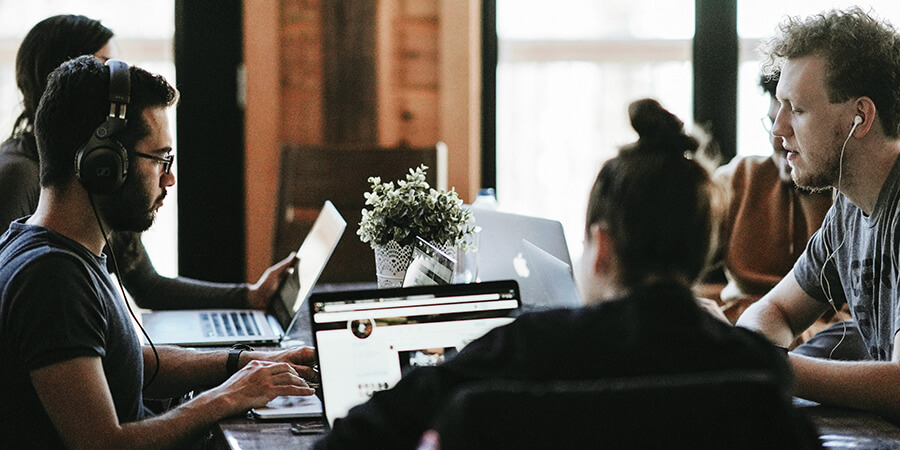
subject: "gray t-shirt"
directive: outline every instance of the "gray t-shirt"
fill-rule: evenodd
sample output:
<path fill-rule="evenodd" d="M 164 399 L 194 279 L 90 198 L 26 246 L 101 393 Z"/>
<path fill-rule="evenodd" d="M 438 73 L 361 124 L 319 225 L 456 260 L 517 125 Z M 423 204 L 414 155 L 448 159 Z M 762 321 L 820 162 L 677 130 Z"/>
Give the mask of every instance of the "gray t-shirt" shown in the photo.
<path fill-rule="evenodd" d="M 119 290 L 107 273 L 105 257 L 95 255 L 75 241 L 42 227 L 24 224 L 22 218 L 12 223 L 9 230 L 0 237 L 0 349 L 0 422 L 5 426 L 0 436 L 0 448 L 49 448 L 62 447 L 62 442 L 31 382 L 30 371 L 79 357 L 99 357 L 118 419 L 122 423 L 136 421 L 149 414 L 142 404 L 143 367 L 142 348 Z M 69 413 L 79 414 L 76 407 Z"/>
<path fill-rule="evenodd" d="M 867 216 L 844 196 L 839 194 L 824 220 L 822 228 L 811 238 L 804 253 L 794 266 L 795 278 L 806 293 L 816 299 L 825 302 L 831 297 L 837 305 L 849 303 L 852 315 L 856 320 L 870 355 L 876 360 L 887 361 L 891 359 L 894 336 L 900 327 L 900 302 L 898 286 L 900 282 L 900 191 L 900 158 L 898 158 L 882 187 L 872 214 Z"/>

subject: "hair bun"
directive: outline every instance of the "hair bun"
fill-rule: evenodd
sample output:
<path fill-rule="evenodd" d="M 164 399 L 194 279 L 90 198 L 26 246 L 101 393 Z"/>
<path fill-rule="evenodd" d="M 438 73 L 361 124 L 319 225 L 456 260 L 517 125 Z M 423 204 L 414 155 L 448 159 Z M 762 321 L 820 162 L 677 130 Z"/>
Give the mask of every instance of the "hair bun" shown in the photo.
<path fill-rule="evenodd" d="M 693 151 L 697 149 L 699 144 L 696 139 L 684 133 L 684 123 L 677 117 L 661 106 L 659 102 L 653 99 L 645 98 L 631 103 L 628 107 L 631 125 L 639 135 L 639 140 L 634 147 L 644 151 L 682 154 L 686 151 Z"/>

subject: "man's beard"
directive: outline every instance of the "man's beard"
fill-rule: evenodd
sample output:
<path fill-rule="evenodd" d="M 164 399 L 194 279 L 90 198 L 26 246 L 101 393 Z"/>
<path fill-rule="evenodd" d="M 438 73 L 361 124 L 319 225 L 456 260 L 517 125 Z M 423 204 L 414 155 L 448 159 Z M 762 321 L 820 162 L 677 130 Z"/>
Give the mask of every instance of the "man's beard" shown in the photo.
<path fill-rule="evenodd" d="M 792 167 L 792 178 L 797 186 L 802 189 L 811 192 L 820 192 L 827 191 L 833 188 L 840 188 L 841 166 L 842 163 L 841 158 L 843 150 L 839 146 L 837 152 L 826 155 L 824 159 L 816 162 L 806 161 L 807 170 L 799 172 L 796 167 Z M 818 170 L 814 171 L 808 169 L 811 166 L 819 166 Z"/>
<path fill-rule="evenodd" d="M 97 196 L 97 206 L 100 213 L 112 231 L 121 231 L 144 232 L 155 222 L 157 205 L 166 195 L 165 191 L 156 201 L 152 201 L 149 193 L 143 190 L 141 185 L 135 181 L 135 178 L 128 178 L 119 190 L 111 195 Z"/>

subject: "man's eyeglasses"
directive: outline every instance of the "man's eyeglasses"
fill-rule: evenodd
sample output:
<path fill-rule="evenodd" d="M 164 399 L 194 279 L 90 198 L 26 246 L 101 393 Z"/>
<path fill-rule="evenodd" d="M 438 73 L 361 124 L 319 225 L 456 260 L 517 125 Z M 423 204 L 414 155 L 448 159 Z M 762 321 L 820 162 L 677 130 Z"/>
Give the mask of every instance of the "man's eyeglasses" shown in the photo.
<path fill-rule="evenodd" d="M 771 135 L 772 134 L 773 122 L 772 118 L 767 115 L 761 117 L 760 120 L 763 127 L 766 132 Z"/>
<path fill-rule="evenodd" d="M 164 173 L 167 175 L 169 174 L 174 160 L 174 154 L 169 154 L 164 157 L 159 157 L 147 154 L 136 152 L 131 153 L 137 156 L 155 161 L 161 165 Z"/>

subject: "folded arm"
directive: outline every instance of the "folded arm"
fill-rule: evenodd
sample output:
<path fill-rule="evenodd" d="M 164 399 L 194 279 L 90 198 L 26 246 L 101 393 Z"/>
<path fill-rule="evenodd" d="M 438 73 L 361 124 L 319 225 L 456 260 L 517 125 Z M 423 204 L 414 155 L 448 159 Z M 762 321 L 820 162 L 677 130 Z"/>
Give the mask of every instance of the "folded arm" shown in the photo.
<path fill-rule="evenodd" d="M 736 325 L 756 331 L 767 337 L 774 344 L 784 347 L 789 346 L 795 338 L 810 326 L 829 308 L 828 304 L 820 302 L 806 294 L 797 282 L 792 270 L 768 293 L 758 301 L 749 306 L 737 320 Z"/>
<path fill-rule="evenodd" d="M 790 359 L 795 375 L 797 396 L 826 404 L 872 411 L 894 420 L 900 419 L 900 355 L 898 351 L 900 340 L 895 336 L 894 354 L 890 362 L 866 361 L 852 362 L 836 361 L 791 354 Z M 769 293 L 759 301 L 750 306 L 738 320 L 737 325 L 758 331 L 767 337 L 774 343 L 785 347 L 831 306 L 816 300 L 806 294 L 796 281 L 792 271 Z"/>
<path fill-rule="evenodd" d="M 893 361 L 866 361 L 852 362 L 828 360 L 791 354 L 790 358 L 797 382 L 797 395 L 821 403 L 871 411 L 895 421 L 900 420 L 900 360 L 896 350 L 900 342 L 895 338 Z"/>

